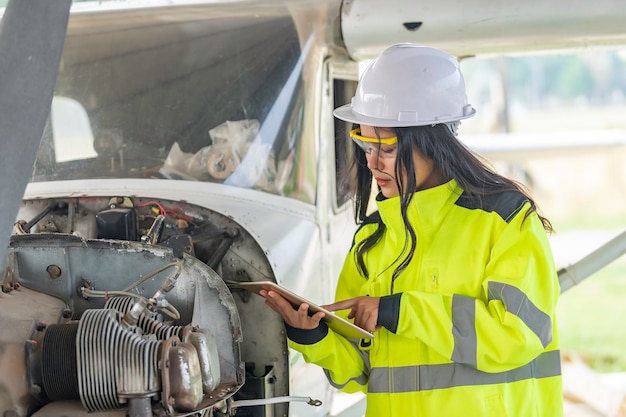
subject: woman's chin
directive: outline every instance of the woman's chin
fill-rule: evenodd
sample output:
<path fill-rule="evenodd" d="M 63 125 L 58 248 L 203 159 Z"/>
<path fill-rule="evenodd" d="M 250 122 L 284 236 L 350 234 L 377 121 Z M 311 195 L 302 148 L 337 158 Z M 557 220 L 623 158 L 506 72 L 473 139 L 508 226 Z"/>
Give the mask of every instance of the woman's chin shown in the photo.
<path fill-rule="evenodd" d="M 399 195 L 398 191 L 394 189 L 389 189 L 381 188 L 381 192 L 382 194 L 385 198 L 389 198 L 398 197 Z"/>

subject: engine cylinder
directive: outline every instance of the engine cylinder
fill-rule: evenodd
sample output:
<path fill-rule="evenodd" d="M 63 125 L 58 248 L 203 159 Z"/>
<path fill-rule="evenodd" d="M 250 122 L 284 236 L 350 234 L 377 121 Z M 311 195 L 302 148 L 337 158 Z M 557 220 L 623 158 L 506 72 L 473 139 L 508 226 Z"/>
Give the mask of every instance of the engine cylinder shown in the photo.
<path fill-rule="evenodd" d="M 137 325 L 145 334 L 154 334 L 158 340 L 164 340 L 172 336 L 176 336 L 182 339 L 182 332 L 183 326 L 176 326 L 168 325 L 158 321 L 153 317 L 149 316 L 147 312 L 143 312 L 139 317 Z M 124 314 L 131 310 L 137 299 L 130 297 L 119 296 L 110 298 L 105 304 L 105 308 L 109 308 L 114 309 Z"/>
<path fill-rule="evenodd" d="M 122 314 L 116 310 L 106 309 L 104 310 L 86 310 L 79 324 L 76 341 L 77 349 L 79 393 L 84 406 L 90 411 L 104 410 L 120 407 L 120 398 L 136 398 L 153 396 L 160 392 L 160 372 L 158 368 L 160 341 L 147 340 L 120 325 Z"/>
<path fill-rule="evenodd" d="M 190 343 L 196 350 L 199 361 L 202 374 L 203 390 L 205 394 L 211 394 L 216 389 L 220 382 L 220 371 L 219 356 L 215 339 L 213 335 L 206 330 L 200 329 L 192 330 L 191 326 L 175 326 L 166 324 L 156 320 L 154 315 L 145 310 L 139 317 L 137 325 L 144 333 L 153 335 L 160 340 L 165 340 L 175 335 L 184 342 Z M 121 313 L 125 314 L 132 309 L 136 301 L 133 297 L 118 296 L 110 298 L 105 304 L 105 308 L 115 309 Z"/>

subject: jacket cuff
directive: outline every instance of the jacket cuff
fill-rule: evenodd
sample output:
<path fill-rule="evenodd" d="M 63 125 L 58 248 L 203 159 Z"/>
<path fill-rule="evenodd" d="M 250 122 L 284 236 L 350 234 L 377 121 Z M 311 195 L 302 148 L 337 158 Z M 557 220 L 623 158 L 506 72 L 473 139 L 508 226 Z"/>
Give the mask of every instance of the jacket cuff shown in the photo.
<path fill-rule="evenodd" d="M 381 297 L 379 305 L 378 314 L 377 325 L 385 327 L 386 329 L 395 334 L 397 330 L 399 320 L 401 293 Z"/>
<path fill-rule="evenodd" d="M 298 344 L 305 345 L 309 345 L 314 344 L 322 340 L 328 333 L 328 327 L 325 321 L 320 321 L 318 327 L 314 329 L 304 329 L 296 328 L 292 327 L 286 323 L 284 323 L 286 331 L 287 337 L 292 341 Z"/>

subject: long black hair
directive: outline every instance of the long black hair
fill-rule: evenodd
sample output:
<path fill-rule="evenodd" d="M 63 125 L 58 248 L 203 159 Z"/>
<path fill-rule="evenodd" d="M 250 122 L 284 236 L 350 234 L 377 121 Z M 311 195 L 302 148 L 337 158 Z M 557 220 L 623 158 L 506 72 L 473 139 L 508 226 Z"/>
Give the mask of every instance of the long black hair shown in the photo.
<path fill-rule="evenodd" d="M 400 261 L 392 274 L 393 280 L 411 263 L 417 242 L 415 231 L 408 219 L 407 210 L 417 188 L 413 158 L 413 151 L 417 150 L 426 158 L 432 160 L 444 183 L 454 179 L 467 195 L 480 199 L 487 196 L 509 191 L 518 192 L 525 196 L 532 206 L 525 216 L 537 211 L 537 205 L 522 185 L 501 175 L 480 159 L 458 140 L 446 124 L 438 124 L 430 126 L 419 126 L 394 128 L 397 139 L 397 155 L 394 169 L 395 179 L 400 195 L 401 214 L 406 232 L 405 244 L 397 259 L 390 264 Z M 355 219 L 357 224 L 376 223 L 377 227 L 371 235 L 356 244 L 355 255 L 359 272 L 368 279 L 368 272 L 364 259 L 365 254 L 380 240 L 385 230 L 385 226 L 377 212 L 367 217 L 367 211 L 371 197 L 372 175 L 368 168 L 364 151 L 357 146 L 353 146 L 353 157 L 351 167 L 354 179 L 355 207 Z M 551 233 L 552 227 L 548 219 L 538 214 L 545 230 Z"/>

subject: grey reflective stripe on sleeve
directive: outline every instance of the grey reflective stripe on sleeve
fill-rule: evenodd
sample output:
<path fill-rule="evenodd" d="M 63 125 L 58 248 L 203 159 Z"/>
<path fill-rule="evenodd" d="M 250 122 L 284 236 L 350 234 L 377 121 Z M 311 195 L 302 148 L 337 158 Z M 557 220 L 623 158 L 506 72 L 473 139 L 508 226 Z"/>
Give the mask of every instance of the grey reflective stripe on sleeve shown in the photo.
<path fill-rule="evenodd" d="M 469 297 L 458 295 L 454 295 L 452 301 L 452 331 L 454 339 L 454 347 L 451 359 L 456 362 L 462 362 L 476 367 L 477 361 L 477 338 L 475 324 L 475 300 Z"/>
<path fill-rule="evenodd" d="M 561 375 L 560 351 L 545 352 L 529 363 L 510 371 L 495 373 L 483 372 L 461 363 L 453 363 L 433 365 L 422 365 L 387 368 L 381 368 L 377 367 L 372 369 L 368 389 L 368 393 L 398 393 L 424 391 L 464 386 L 487 385 L 509 383 L 531 379 L 547 378 Z"/>
<path fill-rule="evenodd" d="M 540 340 L 545 349 L 552 340 L 552 322 L 550 316 L 538 309 L 521 290 L 513 286 L 507 284 L 496 282 L 489 282 L 488 290 L 489 296 L 489 301 L 494 300 L 499 300 L 503 302 L 508 312 L 517 316 L 535 333 Z"/>
<path fill-rule="evenodd" d="M 369 350 L 364 351 L 358 348 L 361 339 L 354 339 L 350 338 L 346 340 L 348 340 L 353 347 L 360 355 L 364 365 L 364 370 L 362 374 L 356 377 L 350 379 L 343 384 L 339 384 L 332 380 L 329 370 L 324 368 L 323 370 L 331 386 L 335 388 L 340 389 L 344 388 L 349 382 L 354 381 L 361 386 L 365 386 L 368 382 L 371 369 Z"/>

